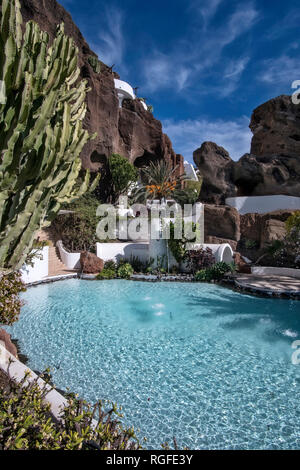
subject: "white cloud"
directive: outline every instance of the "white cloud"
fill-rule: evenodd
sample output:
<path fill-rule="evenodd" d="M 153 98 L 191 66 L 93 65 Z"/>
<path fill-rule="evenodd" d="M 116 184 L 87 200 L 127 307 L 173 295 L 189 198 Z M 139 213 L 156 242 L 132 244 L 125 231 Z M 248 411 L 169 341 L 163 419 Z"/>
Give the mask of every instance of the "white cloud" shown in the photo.
<path fill-rule="evenodd" d="M 250 147 L 252 135 L 249 129 L 249 118 L 245 116 L 238 119 L 225 121 L 221 119 L 212 121 L 204 118 L 200 118 L 195 120 L 185 120 L 177 121 L 170 119 L 163 121 L 163 130 L 170 138 L 174 148 L 177 153 L 181 153 L 187 160 L 193 162 L 193 152 L 205 141 L 213 141 L 218 145 L 224 147 L 229 153 L 232 159 L 237 160 L 244 154 L 250 152 Z"/>
<path fill-rule="evenodd" d="M 261 72 L 258 78 L 262 81 L 275 87 L 291 87 L 292 82 L 295 80 L 300 79 L 300 61 L 299 57 L 290 57 L 283 54 L 281 57 L 273 59 L 268 59 L 262 62 L 261 67 Z"/>
<path fill-rule="evenodd" d="M 92 44 L 93 48 L 98 55 L 100 60 L 109 66 L 115 65 L 117 70 L 123 72 L 125 71 L 125 66 L 123 63 L 124 54 L 126 43 L 123 31 L 123 26 L 124 20 L 122 11 L 116 8 L 106 8 L 105 15 L 105 29 L 104 26 L 98 36 L 98 40 Z"/>
<path fill-rule="evenodd" d="M 159 52 L 155 52 L 151 57 L 144 60 L 143 67 L 145 79 L 144 88 L 151 92 L 153 92 L 159 89 L 170 88 L 174 89 L 178 92 L 182 91 L 186 87 L 191 71 L 189 67 L 185 65 L 179 65 L 177 61 L 175 61 L 173 57 L 168 56 Z"/>
<path fill-rule="evenodd" d="M 250 59 L 249 57 L 235 59 L 229 63 L 233 70 L 228 70 L 225 86 L 223 82 L 224 76 L 219 69 L 224 60 L 223 54 L 224 48 L 251 29 L 259 17 L 258 12 L 251 3 L 237 8 L 223 23 L 219 29 L 209 30 L 205 32 L 197 29 L 195 37 L 191 32 L 188 38 L 181 38 L 174 44 L 172 49 L 167 53 L 157 50 L 153 51 L 145 57 L 142 63 L 143 77 L 143 88 L 148 92 L 154 92 L 168 88 L 180 92 L 188 88 L 192 92 L 200 89 L 205 80 L 205 87 L 208 93 L 222 86 L 225 92 L 223 96 L 227 96 L 237 88 L 240 77 Z M 215 2 L 211 5 L 207 2 L 203 8 L 208 16 L 213 14 L 213 9 L 218 7 L 220 2 Z M 212 77 L 219 82 L 218 86 L 209 84 L 213 82 Z M 191 96 L 186 94 L 187 98 Z"/>
<path fill-rule="evenodd" d="M 204 24 L 204 28 L 206 28 L 211 19 L 214 17 L 219 7 L 223 0 L 202 0 L 200 4 L 198 3 L 200 2 L 194 2 L 191 4 L 191 8 L 199 12 L 203 20 Z"/>
<path fill-rule="evenodd" d="M 267 38 L 271 40 L 275 40 L 279 38 L 285 34 L 289 31 L 296 28 L 299 28 L 300 14 L 300 10 L 298 9 L 294 9 L 290 11 L 289 11 L 285 17 L 280 19 L 280 21 L 273 26 L 268 32 L 267 34 Z"/>

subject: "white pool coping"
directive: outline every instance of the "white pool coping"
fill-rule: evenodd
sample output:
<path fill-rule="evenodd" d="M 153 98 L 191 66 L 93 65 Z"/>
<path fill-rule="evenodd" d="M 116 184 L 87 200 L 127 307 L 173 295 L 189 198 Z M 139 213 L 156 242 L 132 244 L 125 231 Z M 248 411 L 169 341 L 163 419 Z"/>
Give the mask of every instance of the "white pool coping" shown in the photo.
<path fill-rule="evenodd" d="M 20 383 L 24 378 L 25 372 L 30 374 L 24 382 L 24 386 L 28 385 L 37 379 L 37 383 L 42 390 L 49 390 L 45 396 L 44 401 L 50 405 L 52 415 L 59 421 L 63 420 L 61 415 L 63 410 L 68 404 L 67 399 L 62 396 L 58 391 L 54 389 L 42 379 L 37 377 L 38 375 L 12 355 L 0 342 L 0 369 L 12 379 L 18 383 Z"/>

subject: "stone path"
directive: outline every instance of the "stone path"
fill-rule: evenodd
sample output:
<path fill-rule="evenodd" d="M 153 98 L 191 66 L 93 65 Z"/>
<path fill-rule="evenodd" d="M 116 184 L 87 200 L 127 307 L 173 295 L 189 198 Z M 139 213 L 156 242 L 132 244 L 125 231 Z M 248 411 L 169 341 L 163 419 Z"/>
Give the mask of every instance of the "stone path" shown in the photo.
<path fill-rule="evenodd" d="M 293 297 L 295 296 L 300 299 L 300 279 L 295 278 L 286 276 L 272 275 L 265 275 L 243 274 L 239 274 L 235 276 L 235 284 L 240 288 L 254 292 L 267 294 L 268 295 L 289 295 Z"/>

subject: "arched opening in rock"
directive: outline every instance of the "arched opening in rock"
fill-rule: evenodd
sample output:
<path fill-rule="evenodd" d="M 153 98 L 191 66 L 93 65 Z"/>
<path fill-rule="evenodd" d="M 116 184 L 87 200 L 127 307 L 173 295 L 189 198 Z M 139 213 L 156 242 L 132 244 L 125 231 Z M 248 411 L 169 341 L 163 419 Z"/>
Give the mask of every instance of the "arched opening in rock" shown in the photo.
<path fill-rule="evenodd" d="M 152 154 L 148 152 L 143 152 L 145 153 L 141 156 L 136 158 L 134 162 L 134 165 L 138 168 L 142 168 L 149 165 L 150 162 L 156 162 L 160 160 L 161 158 L 155 154 Z"/>

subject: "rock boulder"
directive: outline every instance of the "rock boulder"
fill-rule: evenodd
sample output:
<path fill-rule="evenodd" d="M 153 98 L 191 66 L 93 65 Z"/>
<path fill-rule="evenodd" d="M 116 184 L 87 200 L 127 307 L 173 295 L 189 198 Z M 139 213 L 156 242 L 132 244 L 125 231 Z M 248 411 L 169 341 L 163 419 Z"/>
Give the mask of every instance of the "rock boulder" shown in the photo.
<path fill-rule="evenodd" d="M 0 342 L 3 342 L 5 347 L 9 353 L 10 352 L 13 356 L 18 357 L 17 353 L 17 349 L 13 342 L 12 342 L 10 334 L 7 333 L 4 329 L 0 329 Z"/>
<path fill-rule="evenodd" d="M 212 142 L 204 142 L 193 154 L 194 162 L 199 169 L 203 178 L 203 183 L 201 191 L 201 200 L 202 200 L 208 203 L 219 204 L 225 204 L 225 198 L 236 194 L 236 188 L 233 182 L 233 175 L 234 163 L 231 159 L 228 152 L 224 148 L 219 146 Z"/>

